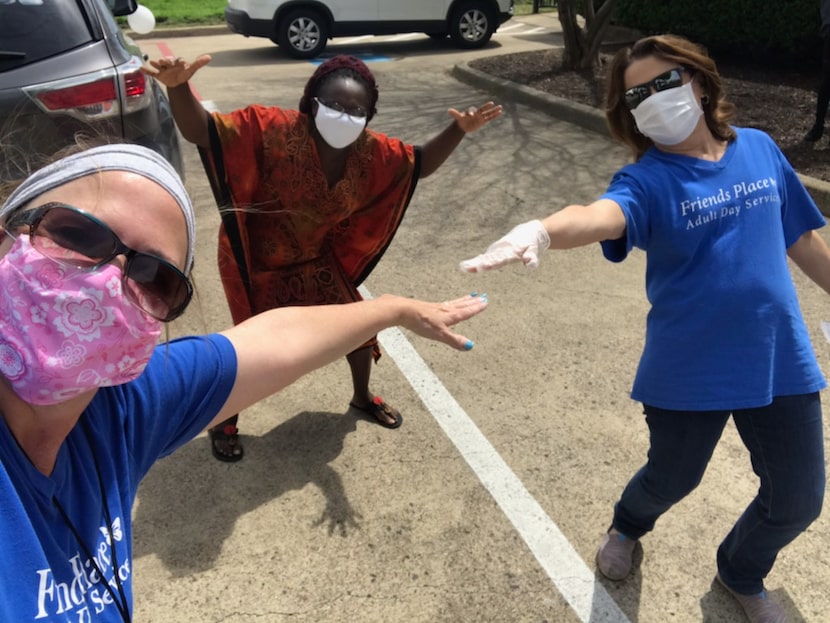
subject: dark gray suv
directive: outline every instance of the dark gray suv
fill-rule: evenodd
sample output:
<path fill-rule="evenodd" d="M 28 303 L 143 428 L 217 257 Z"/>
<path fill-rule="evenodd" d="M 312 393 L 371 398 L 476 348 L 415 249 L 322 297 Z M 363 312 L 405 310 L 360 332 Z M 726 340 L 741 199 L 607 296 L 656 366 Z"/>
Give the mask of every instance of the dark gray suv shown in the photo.
<path fill-rule="evenodd" d="M 134 42 L 121 31 L 114 17 L 131 14 L 138 7 L 135 0 L 0 0 L 0 182 L 19 178 L 30 167 L 59 149 L 73 143 L 78 132 L 93 137 L 115 137 L 152 148 L 166 157 L 181 174 L 183 169 L 179 138 L 165 93 L 157 82 L 139 70 L 145 58 Z"/>

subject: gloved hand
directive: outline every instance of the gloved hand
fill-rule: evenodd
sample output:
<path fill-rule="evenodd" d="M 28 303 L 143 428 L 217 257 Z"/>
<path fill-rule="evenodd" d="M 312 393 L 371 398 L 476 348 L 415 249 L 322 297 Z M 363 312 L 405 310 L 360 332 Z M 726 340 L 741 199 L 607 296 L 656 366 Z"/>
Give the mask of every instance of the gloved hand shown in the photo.
<path fill-rule="evenodd" d="M 539 253 L 548 249 L 550 245 L 550 238 L 544 226 L 540 220 L 533 220 L 514 227 L 510 232 L 489 246 L 485 252 L 473 258 L 461 262 L 460 267 L 462 271 L 473 273 L 494 269 L 515 261 L 521 261 L 529 268 L 537 268 L 539 261 Z"/>

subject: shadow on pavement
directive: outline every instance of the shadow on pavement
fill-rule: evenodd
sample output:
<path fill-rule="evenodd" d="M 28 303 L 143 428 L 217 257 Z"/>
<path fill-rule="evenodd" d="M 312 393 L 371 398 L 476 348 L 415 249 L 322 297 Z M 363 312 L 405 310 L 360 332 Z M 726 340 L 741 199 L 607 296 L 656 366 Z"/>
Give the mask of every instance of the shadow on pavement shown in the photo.
<path fill-rule="evenodd" d="M 702 619 L 703 623 L 729 623 L 746 620 L 741 607 L 717 581 L 713 579 L 709 592 L 702 596 L 700 600 Z M 780 588 L 768 591 L 768 595 L 775 601 L 783 606 L 788 616 L 788 623 L 808 623 L 807 619 L 800 614 L 797 607 L 785 589 Z"/>
<path fill-rule="evenodd" d="M 134 522 L 134 558 L 155 554 L 175 577 L 209 570 L 219 557 L 225 540 L 232 534 L 237 518 L 287 493 L 314 483 L 325 498 L 325 507 L 313 525 L 320 526 L 330 535 L 345 536 L 359 528 L 359 516 L 351 506 L 340 476 L 329 464 L 340 455 L 347 435 L 356 430 L 357 417 L 336 413 L 302 412 L 260 437 L 241 436 L 246 455 L 241 462 L 230 464 L 212 458 L 207 437 L 203 435 L 186 445 L 171 456 L 156 463 L 140 487 Z M 244 432 L 244 413 L 241 420 Z"/>

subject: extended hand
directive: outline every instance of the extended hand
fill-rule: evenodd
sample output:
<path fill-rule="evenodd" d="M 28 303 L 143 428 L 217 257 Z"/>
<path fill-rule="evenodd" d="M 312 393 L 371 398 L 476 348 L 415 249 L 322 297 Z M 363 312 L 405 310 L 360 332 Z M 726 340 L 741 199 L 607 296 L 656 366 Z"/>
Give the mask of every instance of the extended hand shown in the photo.
<path fill-rule="evenodd" d="M 539 261 L 539 254 L 550 247 L 550 239 L 546 229 L 541 221 L 533 220 L 514 227 L 509 233 L 490 245 L 484 253 L 460 263 L 461 270 L 472 273 L 495 269 L 512 262 L 521 261 L 529 268 L 537 268 Z"/>
<path fill-rule="evenodd" d="M 363 517 L 353 509 L 346 499 L 345 495 L 342 496 L 338 495 L 336 500 L 329 500 L 320 518 L 313 525 L 316 527 L 327 523 L 328 534 L 332 535 L 337 531 L 339 535 L 344 537 L 348 535 L 348 529 L 352 528 L 353 530 L 360 529 L 360 524 L 358 520 Z"/>
<path fill-rule="evenodd" d="M 473 107 L 469 108 L 463 113 L 453 108 L 449 109 L 449 113 L 455 120 L 460 129 L 467 133 L 475 131 L 500 116 L 503 110 L 501 105 L 496 105 L 491 101 L 477 108 Z"/>
<path fill-rule="evenodd" d="M 149 60 L 149 66 L 145 65 L 141 68 L 143 72 L 154 77 L 167 87 L 172 88 L 188 82 L 197 71 L 211 61 L 211 56 L 206 54 L 198 57 L 190 64 L 180 57 L 175 58 L 169 57 L 163 57 L 157 60 Z"/>
<path fill-rule="evenodd" d="M 479 313 L 485 309 L 488 302 L 486 296 L 479 296 L 469 295 L 452 301 L 447 301 L 440 303 L 431 303 L 413 300 L 408 300 L 402 326 L 425 338 L 443 342 L 459 350 L 470 350 L 473 346 L 473 342 L 465 337 L 452 331 L 450 327 Z"/>

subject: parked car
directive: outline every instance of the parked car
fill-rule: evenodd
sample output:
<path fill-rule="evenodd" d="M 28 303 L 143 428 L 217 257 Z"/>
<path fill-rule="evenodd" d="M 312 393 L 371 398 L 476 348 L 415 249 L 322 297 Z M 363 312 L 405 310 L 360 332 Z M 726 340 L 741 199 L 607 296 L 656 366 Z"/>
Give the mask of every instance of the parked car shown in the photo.
<path fill-rule="evenodd" d="M 248 37 L 267 37 L 277 44 L 290 56 L 301 59 L 314 58 L 322 52 L 330 38 L 346 36 L 392 34 L 414 32 L 422 32 L 435 39 L 450 37 L 457 46 L 463 48 L 477 48 L 485 45 L 499 26 L 514 15 L 514 0 L 229 0 L 224 13 L 227 24 L 232 31 Z"/>
<path fill-rule="evenodd" d="M 121 31 L 114 17 L 134 13 L 138 6 L 136 0 L 3 0 L 0 4 L 0 154 L 0 182 L 15 179 L 59 149 L 73 143 L 77 132 L 94 137 L 112 136 L 152 148 L 167 158 L 179 172 L 183 172 L 182 155 L 168 100 L 161 85 L 140 71 L 145 57 L 135 43 Z"/>

